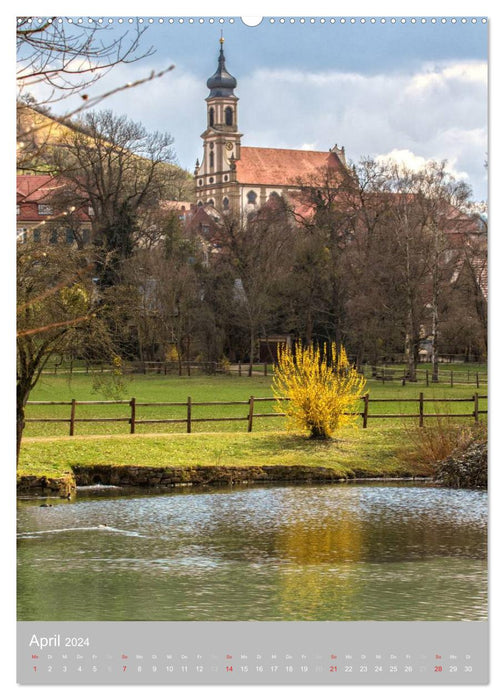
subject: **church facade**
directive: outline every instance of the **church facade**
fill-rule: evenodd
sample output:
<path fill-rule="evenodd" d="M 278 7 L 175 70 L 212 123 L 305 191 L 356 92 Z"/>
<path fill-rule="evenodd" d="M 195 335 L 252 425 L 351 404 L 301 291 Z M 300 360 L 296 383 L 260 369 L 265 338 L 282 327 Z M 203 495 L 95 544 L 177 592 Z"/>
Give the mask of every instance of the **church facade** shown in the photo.
<path fill-rule="evenodd" d="M 281 196 L 288 200 L 295 196 L 303 182 L 309 182 L 323 169 L 331 168 L 343 174 L 347 172 L 344 149 L 336 146 L 328 151 L 314 151 L 242 146 L 242 136 L 238 124 L 238 98 L 234 92 L 238 81 L 227 71 L 223 47 L 224 41 L 221 37 L 217 71 L 206 81 L 210 92 L 206 99 L 207 109 L 206 129 L 201 135 L 203 142 L 203 155 L 201 163 L 197 160 L 195 169 L 196 201 L 198 206 L 211 207 L 220 212 L 235 211 L 245 216 L 266 204 L 270 197 Z"/>

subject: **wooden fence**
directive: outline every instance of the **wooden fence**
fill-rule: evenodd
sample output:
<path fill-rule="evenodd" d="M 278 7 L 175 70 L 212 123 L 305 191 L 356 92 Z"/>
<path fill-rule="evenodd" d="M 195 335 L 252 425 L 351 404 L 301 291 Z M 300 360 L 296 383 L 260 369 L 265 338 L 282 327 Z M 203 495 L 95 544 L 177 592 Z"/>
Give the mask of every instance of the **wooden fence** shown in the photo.
<path fill-rule="evenodd" d="M 477 371 L 469 369 L 467 370 L 439 369 L 437 382 L 433 382 L 432 375 L 432 368 L 425 369 L 417 367 L 416 372 L 417 383 L 425 383 L 426 387 L 432 384 L 448 384 L 452 387 L 458 384 L 468 384 L 475 385 L 477 389 L 483 384 L 488 384 L 488 376 L 487 372 Z M 374 379 L 383 383 L 393 381 L 399 381 L 404 385 L 409 382 L 407 369 L 393 368 L 377 366 L 379 367 L 364 367 L 364 375 L 368 378 Z"/>
<path fill-rule="evenodd" d="M 211 375 L 224 374 L 245 377 L 271 376 L 273 372 L 273 365 L 266 363 L 254 363 L 251 369 L 248 363 L 239 361 L 233 364 L 216 362 L 204 362 L 137 361 L 125 363 L 122 370 L 125 374 L 167 375 L 190 376 L 195 373 Z M 439 367 L 437 384 L 460 385 L 474 385 L 478 389 L 489 381 L 487 372 L 470 369 L 447 369 Z M 88 374 L 111 373 L 118 370 L 111 365 L 103 364 L 94 365 L 70 362 L 55 363 L 47 367 L 42 374 Z M 407 375 L 407 369 L 379 366 L 363 365 L 360 370 L 368 380 L 375 380 L 383 383 L 397 381 L 404 385 L 409 382 Z M 416 367 L 417 384 L 423 383 L 427 386 L 433 383 L 432 376 L 432 368 Z"/>
<path fill-rule="evenodd" d="M 252 432 L 254 419 L 283 417 L 286 413 L 274 412 L 257 412 L 257 404 L 277 401 L 272 397 L 251 397 L 247 400 L 239 401 L 195 401 L 189 396 L 185 402 L 140 402 L 135 399 L 110 401 L 78 401 L 74 398 L 70 401 L 28 401 L 29 406 L 70 406 L 70 414 L 68 418 L 26 418 L 26 423 L 69 423 L 69 436 L 75 435 L 75 427 L 77 423 L 94 423 L 123 422 L 129 424 L 131 434 L 135 434 L 137 425 L 146 424 L 186 424 L 186 433 L 191 433 L 194 423 L 240 421 L 247 422 L 247 431 Z M 362 396 L 363 410 L 355 414 L 362 418 L 362 427 L 367 429 L 370 419 L 417 418 L 422 428 L 426 418 L 474 418 L 475 423 L 479 422 L 481 415 L 489 413 L 486 409 L 480 409 L 480 400 L 486 400 L 487 396 L 481 396 L 476 393 L 468 398 L 425 398 L 421 391 L 418 398 L 370 398 L 369 393 Z M 129 405 L 129 416 L 120 417 L 76 418 L 76 407 L 86 405 Z M 221 417 L 193 417 L 193 407 L 206 407 L 219 406 L 247 406 L 246 415 Z M 143 407 L 185 407 L 184 417 L 176 418 L 167 418 L 141 419 L 137 417 L 137 409 Z M 418 411 L 413 413 L 370 413 L 369 408 L 372 403 L 412 403 L 418 407 Z M 458 413 L 448 413 L 426 412 L 426 404 L 437 403 L 447 404 L 452 402 L 471 404 L 472 412 Z"/>

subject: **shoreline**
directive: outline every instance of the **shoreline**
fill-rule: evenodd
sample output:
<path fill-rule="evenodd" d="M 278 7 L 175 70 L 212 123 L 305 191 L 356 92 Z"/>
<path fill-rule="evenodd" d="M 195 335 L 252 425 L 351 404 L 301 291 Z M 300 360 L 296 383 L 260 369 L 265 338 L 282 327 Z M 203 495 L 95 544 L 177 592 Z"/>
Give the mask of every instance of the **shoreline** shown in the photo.
<path fill-rule="evenodd" d="M 400 473 L 389 473 L 377 474 L 359 467 L 353 473 L 342 476 L 341 472 L 330 467 L 298 465 L 287 466 L 271 465 L 234 467 L 224 466 L 168 467 L 128 466 L 115 466 L 109 465 L 85 466 L 75 465 L 72 470 L 60 477 L 24 475 L 17 478 L 17 495 L 49 495 L 69 498 L 75 494 L 78 486 L 107 486 L 145 488 L 159 487 L 168 489 L 178 487 L 253 485 L 276 483 L 340 483 L 361 481 L 432 480 L 432 474 L 414 473 L 414 470 L 396 470 Z"/>

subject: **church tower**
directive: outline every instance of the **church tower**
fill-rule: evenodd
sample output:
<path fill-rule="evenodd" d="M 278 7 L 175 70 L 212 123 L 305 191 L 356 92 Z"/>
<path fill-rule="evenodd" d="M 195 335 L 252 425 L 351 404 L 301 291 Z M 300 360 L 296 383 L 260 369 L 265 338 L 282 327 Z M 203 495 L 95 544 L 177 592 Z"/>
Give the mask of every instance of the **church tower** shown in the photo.
<path fill-rule="evenodd" d="M 238 98 L 234 93 L 237 83 L 236 79 L 226 70 L 223 46 L 225 40 L 221 37 L 217 71 L 206 81 L 210 92 L 206 99 L 207 107 L 207 126 L 202 135 L 204 152 L 201 164 L 197 161 L 195 170 L 196 188 L 196 198 L 198 205 L 210 204 L 220 211 L 230 210 L 238 197 L 237 188 L 232 184 L 236 182 L 236 160 L 240 159 L 241 135 L 238 130 L 238 121 L 237 108 Z"/>

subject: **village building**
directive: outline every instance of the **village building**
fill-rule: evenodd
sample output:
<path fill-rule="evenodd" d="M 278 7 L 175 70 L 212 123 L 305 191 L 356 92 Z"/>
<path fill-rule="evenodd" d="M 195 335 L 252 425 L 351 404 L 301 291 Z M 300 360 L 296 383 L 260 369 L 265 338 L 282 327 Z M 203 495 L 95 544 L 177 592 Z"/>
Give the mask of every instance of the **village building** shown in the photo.
<path fill-rule="evenodd" d="M 316 151 L 243 146 L 238 123 L 238 98 L 234 92 L 238 81 L 227 71 L 223 47 L 224 41 L 221 37 L 217 71 L 206 81 L 210 92 L 206 99 L 207 125 L 201 136 L 203 140 L 203 156 L 201 162 L 197 161 L 195 170 L 196 200 L 198 206 L 215 208 L 218 212 L 237 211 L 243 216 L 247 216 L 265 205 L 271 197 L 279 196 L 291 202 L 304 184 L 309 185 L 322 170 L 332 169 L 343 176 L 348 173 L 344 148 L 335 146 L 327 151 Z"/>
<path fill-rule="evenodd" d="M 91 233 L 93 212 L 90 206 L 77 201 L 76 196 L 73 200 L 67 183 L 63 179 L 49 174 L 39 175 L 19 174 L 17 178 L 16 189 L 16 200 L 17 240 L 21 242 L 40 242 L 56 244 L 73 244 L 86 245 L 91 239 Z"/>

